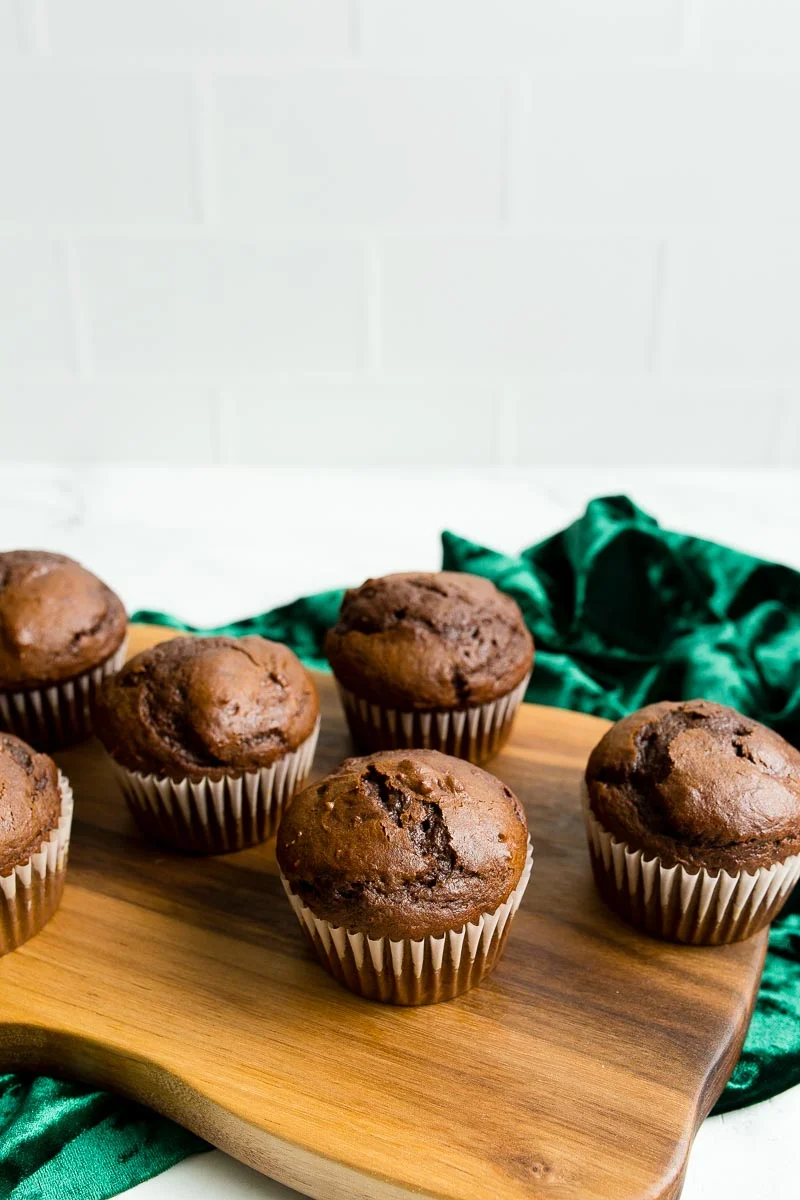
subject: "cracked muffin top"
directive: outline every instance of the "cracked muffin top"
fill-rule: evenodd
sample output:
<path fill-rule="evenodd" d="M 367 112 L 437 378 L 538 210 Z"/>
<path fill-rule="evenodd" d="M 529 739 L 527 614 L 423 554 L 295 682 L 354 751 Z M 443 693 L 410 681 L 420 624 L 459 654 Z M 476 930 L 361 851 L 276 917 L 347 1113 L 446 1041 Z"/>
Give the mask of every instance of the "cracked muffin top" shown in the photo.
<path fill-rule="evenodd" d="M 337 624 L 328 632 L 325 649 L 334 673 L 344 687 L 371 702 L 408 709 L 458 709 L 489 702 L 511 691 L 529 673 L 533 658 L 533 641 L 515 600 L 499 591 L 488 579 L 457 572 L 395 574 L 371 580 L 345 594 Z"/>
<path fill-rule="evenodd" d="M 129 770 L 175 778 L 198 779 L 265 768 L 300 745 L 313 732 L 320 705 L 313 680 L 289 647 L 258 637 L 189 637 L 167 640 L 133 657 L 119 673 L 104 682 L 95 719 L 96 732 L 113 758 Z"/>
<path fill-rule="evenodd" d="M 620 720 L 605 734 L 588 759 L 586 778 L 590 807 L 600 822 L 617 838 L 672 866 L 679 863 L 690 869 L 753 871 L 800 852 L 800 753 L 775 732 L 730 708 L 704 700 L 654 703 Z"/>
<path fill-rule="evenodd" d="M 377 937 L 417 939 L 458 928 L 503 903 L 518 883 L 524 869 L 527 852 L 527 823 L 523 809 L 511 790 L 481 768 L 438 752 L 398 750 L 345 760 L 338 769 L 296 796 L 280 825 L 276 857 L 293 892 L 321 919 Z"/>
<path fill-rule="evenodd" d="M 0 553 L 0 690 L 19 690 L 62 682 L 101 664 L 117 650 L 125 637 L 127 621 L 123 603 L 103 582 L 72 559 L 62 555 L 43 551 L 19 550 Z"/>
<path fill-rule="evenodd" d="M 20 739 L 9 734 L 0 733 L 0 875 L 8 875 L 15 866 L 23 864 L 37 851 L 48 834 L 58 826 L 61 810 L 61 796 L 56 765 L 49 756 L 38 753 Z"/>

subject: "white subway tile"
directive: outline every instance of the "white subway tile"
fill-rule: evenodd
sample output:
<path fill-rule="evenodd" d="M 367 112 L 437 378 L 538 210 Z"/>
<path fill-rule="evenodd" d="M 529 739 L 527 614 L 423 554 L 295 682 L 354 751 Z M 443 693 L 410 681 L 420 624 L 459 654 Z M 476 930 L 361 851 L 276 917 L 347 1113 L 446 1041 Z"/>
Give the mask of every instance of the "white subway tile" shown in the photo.
<path fill-rule="evenodd" d="M 0 374 L 7 371 L 56 372 L 74 370 L 74 361 L 69 316 L 65 266 L 60 248 L 49 242 L 26 238 L 0 237 Z"/>
<path fill-rule="evenodd" d="M 713 380 L 598 377 L 589 381 L 543 379 L 527 384 L 518 402 L 516 462 L 522 464 L 685 466 L 740 466 L 776 464 L 779 456 L 779 432 L 783 406 L 783 393 L 776 385 Z"/>
<path fill-rule="evenodd" d="M 191 220 L 195 213 L 189 91 L 187 80 L 151 73 L 51 70 L 38 66 L 0 72 L 0 139 L 3 161 L 0 195 L 0 221 L 145 222 L 149 220 Z"/>
<path fill-rule="evenodd" d="M 524 221 L 643 226 L 675 224 L 716 224 L 721 221 L 796 221 L 800 205 L 800 156 L 793 154 L 800 101 L 800 80 L 790 75 L 663 68 L 649 71 L 542 73 L 532 78 L 526 130 L 520 134 L 517 177 L 519 190 L 512 200 L 515 215 Z"/>
<path fill-rule="evenodd" d="M 739 233 L 723 236 L 676 240 L 669 248 L 666 261 L 663 361 L 667 367 L 687 372 L 697 371 L 732 375 L 749 371 L 774 377 L 782 373 L 800 373 L 800 341 L 798 319 L 800 312 L 800 236 L 754 240 Z"/>
<path fill-rule="evenodd" d="M 388 241 L 383 248 L 381 301 L 386 364 L 398 369 L 476 369 L 503 373 L 561 369 L 579 372 L 606 368 L 645 369 L 649 358 L 657 258 L 657 244 L 646 240 L 574 238 L 487 238 L 397 239 Z"/>
<path fill-rule="evenodd" d="M 217 371 L 232 375 L 275 368 L 350 369 L 362 366 L 366 323 L 364 271 L 361 250 L 351 243 L 282 241 L 269 244 L 223 239 L 86 239 L 78 247 L 91 343 L 100 369 L 140 372 L 172 371 L 192 374 Z"/>
<path fill-rule="evenodd" d="M 82 383 L 75 381 L 52 383 L 24 380 L 12 389 L 13 419 L 6 421 L 0 443 L 0 461 L 73 462 L 211 463 L 217 459 L 218 412 L 216 399 L 208 389 L 182 387 L 167 379 L 143 385 L 126 382 Z"/>
<path fill-rule="evenodd" d="M 755 59 L 800 57 L 800 8 L 795 0 L 701 0 L 695 22 L 694 48 L 697 53 L 722 60 L 751 61 Z"/>
<path fill-rule="evenodd" d="M 680 6 L 677 0 L 549 0 L 494 0 L 490 3 L 466 2 L 462 0 L 361 0 L 361 16 L 365 51 L 388 57 L 488 60 L 519 61 L 563 55 L 606 55 L 616 60 L 634 56 L 667 54 L 678 49 L 680 34 Z"/>
<path fill-rule="evenodd" d="M 349 48 L 350 0 L 170 0 L 68 0 L 47 0 L 47 14 L 51 41 L 56 50 L 170 54 L 195 55 L 221 55 L 233 53 L 270 56 L 304 53 L 345 53 Z"/>
<path fill-rule="evenodd" d="M 231 461 L 242 463 L 368 465 L 490 464 L 502 461 L 502 386 L 414 378 L 402 381 L 326 380 L 300 381 L 275 380 L 231 389 L 228 410 L 234 421 L 229 438 Z"/>
<path fill-rule="evenodd" d="M 16 10 L 14 0 L 0 0 L 0 53 L 19 50 L 20 46 L 19 30 Z"/>
<path fill-rule="evenodd" d="M 357 71 L 289 73 L 257 78 L 219 78 L 215 97 L 221 219 L 286 222 L 335 223 L 345 225 L 384 223 L 449 224 L 499 221 L 505 213 L 508 154 L 507 85 L 500 79 L 416 78 Z"/>

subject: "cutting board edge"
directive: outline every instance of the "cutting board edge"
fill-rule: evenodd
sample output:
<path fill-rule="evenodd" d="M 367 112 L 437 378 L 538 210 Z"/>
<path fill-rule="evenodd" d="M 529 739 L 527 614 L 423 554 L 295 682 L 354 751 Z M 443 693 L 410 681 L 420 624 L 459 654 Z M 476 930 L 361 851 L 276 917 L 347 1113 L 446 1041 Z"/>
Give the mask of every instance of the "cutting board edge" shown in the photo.
<path fill-rule="evenodd" d="M 396 1186 L 378 1174 L 374 1175 L 253 1124 L 178 1075 L 173 1069 L 84 1035 L 14 1019 L 4 1020 L 0 1013 L 0 1048 L 4 1069 L 48 1075 L 79 1081 L 95 1088 L 113 1091 L 127 1099 L 143 1105 L 189 1130 L 214 1147 L 272 1179 L 317 1200 L 436 1200 L 440 1194 Z"/>

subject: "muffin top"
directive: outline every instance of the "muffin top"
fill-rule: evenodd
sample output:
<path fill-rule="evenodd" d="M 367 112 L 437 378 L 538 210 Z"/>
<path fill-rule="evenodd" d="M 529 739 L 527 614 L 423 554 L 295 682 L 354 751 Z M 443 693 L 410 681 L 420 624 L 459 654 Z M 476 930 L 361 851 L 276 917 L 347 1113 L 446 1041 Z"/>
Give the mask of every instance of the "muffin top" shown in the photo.
<path fill-rule="evenodd" d="M 113 758 L 129 770 L 175 778 L 214 778 L 268 766 L 300 745 L 313 731 L 319 712 L 318 694 L 311 676 L 289 648 L 258 636 L 220 637 L 179 637 L 159 644 L 133 657 L 118 674 L 104 681 L 95 720 L 96 731 Z"/>
<path fill-rule="evenodd" d="M 586 778 L 590 806 L 600 822 L 617 838 L 672 866 L 679 863 L 691 870 L 702 867 L 730 872 L 753 871 L 800 852 L 800 753 L 775 732 L 730 708 L 704 700 L 654 703 L 620 720 L 605 734 L 588 759 Z"/>
<path fill-rule="evenodd" d="M 56 765 L 50 757 L 36 752 L 23 741 L 9 734 L 0 733 L 0 875 L 8 875 L 15 866 L 25 863 L 33 853 L 37 851 L 48 834 L 57 827 L 61 810 L 61 796 Z"/>
<path fill-rule="evenodd" d="M 523 809 L 511 790 L 479 767 L 435 751 L 398 750 L 345 760 L 337 770 L 301 792 L 283 817 L 277 843 L 277 860 L 294 893 L 319 917 L 339 926 L 356 929 L 376 938 L 386 936 L 394 940 L 444 934 L 505 902 L 522 875 L 527 856 L 527 824 Z"/>
<path fill-rule="evenodd" d="M 516 602 L 484 578 L 455 572 L 395 574 L 371 580 L 345 594 L 337 624 L 328 632 L 325 649 L 334 673 L 344 687 L 372 702 L 409 709 L 457 709 L 485 703 L 511 691 L 529 672 L 533 657 L 533 642 Z"/>
<path fill-rule="evenodd" d="M 100 664 L 118 649 L 126 634 L 127 620 L 122 602 L 103 582 L 72 559 L 62 555 L 43 551 L 20 550 L 0 553 L 0 690 L 15 690 L 62 682 Z"/>

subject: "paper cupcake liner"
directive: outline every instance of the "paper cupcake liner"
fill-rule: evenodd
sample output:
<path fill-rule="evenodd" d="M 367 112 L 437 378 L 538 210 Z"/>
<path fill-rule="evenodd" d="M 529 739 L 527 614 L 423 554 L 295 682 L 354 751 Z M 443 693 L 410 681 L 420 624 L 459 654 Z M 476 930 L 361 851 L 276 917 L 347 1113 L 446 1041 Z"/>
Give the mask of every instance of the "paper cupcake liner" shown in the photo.
<path fill-rule="evenodd" d="M 311 735 L 295 750 L 286 754 L 270 766 L 217 779 L 178 780 L 130 771 L 112 760 L 128 805 L 139 827 L 146 836 L 180 850 L 200 854 L 218 854 L 242 849 L 269 839 L 277 828 L 283 810 L 310 773 L 319 733 L 319 719 Z"/>
<path fill-rule="evenodd" d="M 39 750 L 68 745 L 88 737 L 92 728 L 92 714 L 99 689 L 106 677 L 116 673 L 125 661 L 127 642 L 126 637 L 118 649 L 99 666 L 60 683 L 40 688 L 0 693 L 0 727 L 26 741 Z"/>
<path fill-rule="evenodd" d="M 514 917 L 529 881 L 533 862 L 533 850 L 529 839 L 525 867 L 518 883 L 505 902 L 492 912 L 483 914 L 477 920 L 450 931 L 439 937 L 428 936 L 421 939 L 391 940 L 387 937 L 371 938 L 362 932 L 335 926 L 316 916 L 294 893 L 281 871 L 281 882 L 298 920 L 322 964 L 339 983 L 365 998 L 398 1005 L 432 1004 L 451 999 L 477 985 L 494 967 L 501 955 Z"/>
<path fill-rule="evenodd" d="M 58 824 L 26 862 L 15 866 L 9 874 L 0 876 L 0 955 L 5 955 L 39 932 L 56 910 L 60 902 L 66 871 L 73 810 L 73 794 L 68 779 L 59 772 L 58 779 L 61 796 L 61 807 Z"/>
<path fill-rule="evenodd" d="M 585 804 L 586 825 L 593 870 L 598 889 L 609 906 L 627 921 L 650 934 L 669 940 L 698 945 L 715 945 L 744 940 L 768 925 L 779 912 L 800 875 L 800 856 L 796 855 L 766 868 L 732 874 L 722 870 L 715 874 L 704 868 L 691 872 L 680 864 L 666 868 L 658 857 L 645 858 L 644 852 L 616 839 L 597 819 Z"/>
<path fill-rule="evenodd" d="M 530 673 L 511 692 L 489 703 L 459 710 L 407 711 L 371 703 L 336 683 L 353 740 L 361 748 L 369 752 L 393 749 L 433 749 L 477 763 L 484 761 L 499 752 L 509 737 L 515 715 L 524 697 L 530 678 Z"/>

